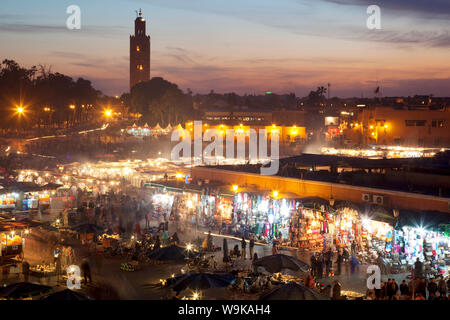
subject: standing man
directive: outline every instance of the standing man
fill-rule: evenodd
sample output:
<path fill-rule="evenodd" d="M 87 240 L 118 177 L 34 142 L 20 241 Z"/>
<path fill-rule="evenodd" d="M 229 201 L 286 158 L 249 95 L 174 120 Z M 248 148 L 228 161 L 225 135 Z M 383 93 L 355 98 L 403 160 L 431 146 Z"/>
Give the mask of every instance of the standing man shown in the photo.
<path fill-rule="evenodd" d="M 85 259 L 84 259 L 81 265 L 81 267 L 83 274 L 84 281 L 84 285 L 87 285 L 87 279 L 89 279 L 89 283 L 92 283 L 92 278 L 91 273 L 90 266 L 87 260 Z"/>
<path fill-rule="evenodd" d="M 341 252 L 341 251 L 339 248 L 338 250 L 336 263 L 337 265 L 337 275 L 340 275 L 341 273 L 341 265 L 343 258 Z"/>
<path fill-rule="evenodd" d="M 243 236 L 241 241 L 242 253 L 242 259 L 246 260 L 246 242 L 244 237 Z"/>
<path fill-rule="evenodd" d="M 350 263 L 351 270 L 351 274 L 354 274 L 357 266 L 358 264 L 357 258 L 354 256 L 356 255 L 352 255 Z"/>
<path fill-rule="evenodd" d="M 428 292 L 428 299 L 430 300 L 434 299 L 438 290 L 438 285 L 435 283 L 433 277 L 428 284 L 427 286 Z"/>
<path fill-rule="evenodd" d="M 330 247 L 326 254 L 327 256 L 326 265 L 326 269 L 327 277 L 330 276 L 331 276 L 332 265 L 333 259 L 333 252 L 331 247 Z"/>
<path fill-rule="evenodd" d="M 323 263 L 324 259 L 323 254 L 319 253 L 317 257 L 317 278 L 319 279 L 323 277 Z"/>
<path fill-rule="evenodd" d="M 400 286 L 400 292 L 401 296 L 409 296 L 410 292 L 409 291 L 409 287 L 406 282 L 407 281 L 403 280 Z"/>
<path fill-rule="evenodd" d="M 354 239 L 351 244 L 351 253 L 352 255 L 356 255 L 357 247 L 356 242 Z"/>
<path fill-rule="evenodd" d="M 253 258 L 254 246 L 254 239 L 253 234 L 250 239 L 250 245 L 249 243 L 250 253 L 250 260 L 254 259 Z M 445 285 L 445 282 L 444 283 Z"/>
<path fill-rule="evenodd" d="M 317 262 L 315 253 L 312 253 L 310 260 L 311 266 L 311 273 L 313 277 L 317 277 L 318 276 L 317 267 Z"/>
<path fill-rule="evenodd" d="M 30 266 L 29 264 L 25 259 L 22 264 L 22 274 L 23 272 L 24 280 L 25 282 L 29 282 L 29 278 Z"/>
<path fill-rule="evenodd" d="M 415 278 L 422 278 L 423 274 L 423 263 L 419 260 L 421 259 L 417 258 L 415 263 L 414 266 L 414 272 Z"/>
<path fill-rule="evenodd" d="M 146 229 L 149 229 L 150 225 L 150 211 L 147 211 L 145 215 L 146 223 Z"/>
<path fill-rule="evenodd" d="M 438 284 L 438 290 L 441 296 L 446 296 L 447 294 L 447 289 L 445 281 L 443 277 L 444 276 L 441 276 L 439 281 Z"/>

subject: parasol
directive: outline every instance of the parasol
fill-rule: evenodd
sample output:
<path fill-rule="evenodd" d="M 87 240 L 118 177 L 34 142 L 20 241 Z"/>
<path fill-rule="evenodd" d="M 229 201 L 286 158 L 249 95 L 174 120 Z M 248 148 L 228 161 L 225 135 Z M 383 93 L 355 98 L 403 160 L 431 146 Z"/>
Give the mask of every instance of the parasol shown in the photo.
<path fill-rule="evenodd" d="M 228 249 L 228 243 L 226 238 L 224 238 L 223 241 L 223 262 L 227 262 L 230 261 L 228 254 L 229 254 Z"/>
<path fill-rule="evenodd" d="M 260 296 L 259 300 L 330 300 L 330 298 L 318 292 L 303 285 L 292 282 L 290 283 L 279 286 Z"/>
<path fill-rule="evenodd" d="M 193 257 L 199 255 L 191 251 L 185 250 L 187 249 L 176 245 L 172 245 L 170 246 L 164 247 L 151 251 L 147 253 L 147 257 L 151 260 L 168 261 L 181 261 L 189 257 Z"/>
<path fill-rule="evenodd" d="M 104 228 L 94 224 L 92 224 L 86 223 L 88 224 L 84 224 L 73 227 L 72 229 L 80 233 L 86 233 L 86 234 L 102 232 L 104 231 Z"/>
<path fill-rule="evenodd" d="M 201 290 L 215 288 L 221 288 L 226 287 L 232 284 L 235 280 L 235 276 L 231 274 L 202 273 L 189 273 L 177 278 L 179 279 L 169 286 L 176 292 L 180 292 L 188 288 L 194 290 Z"/>
<path fill-rule="evenodd" d="M 280 272 L 284 269 L 289 269 L 295 271 L 309 272 L 310 266 L 294 257 L 282 254 L 278 254 L 274 255 L 266 256 L 259 259 L 254 262 L 254 266 L 259 267 L 259 266 L 263 267 L 268 271 L 273 273 Z"/>
<path fill-rule="evenodd" d="M 0 296 L 7 299 L 15 299 L 26 298 L 30 296 L 36 296 L 45 293 L 49 292 L 52 288 L 48 286 L 27 282 L 21 282 L 17 283 L 14 283 L 0 289 Z"/>
<path fill-rule="evenodd" d="M 78 292 L 70 290 L 71 289 L 67 289 L 60 291 L 49 294 L 40 299 L 42 300 L 65 301 L 78 301 L 89 300 L 93 300 L 93 299 L 83 293 Z"/>

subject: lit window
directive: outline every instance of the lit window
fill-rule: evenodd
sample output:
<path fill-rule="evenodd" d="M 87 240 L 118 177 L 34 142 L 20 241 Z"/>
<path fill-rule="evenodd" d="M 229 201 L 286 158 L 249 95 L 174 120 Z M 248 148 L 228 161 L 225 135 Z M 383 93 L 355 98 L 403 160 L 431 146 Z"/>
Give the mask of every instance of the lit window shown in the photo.
<path fill-rule="evenodd" d="M 136 46 L 136 51 L 140 51 L 140 47 L 138 46 Z"/>
<path fill-rule="evenodd" d="M 143 70 L 143 66 L 140 64 L 138 65 L 137 66 L 138 71 L 139 70 Z"/>

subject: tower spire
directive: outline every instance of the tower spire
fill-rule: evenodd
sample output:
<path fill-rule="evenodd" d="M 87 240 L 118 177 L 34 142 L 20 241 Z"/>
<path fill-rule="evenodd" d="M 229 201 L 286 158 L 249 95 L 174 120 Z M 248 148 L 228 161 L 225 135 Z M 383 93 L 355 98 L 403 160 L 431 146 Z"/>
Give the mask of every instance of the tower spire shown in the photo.
<path fill-rule="evenodd" d="M 142 10 L 140 7 L 139 12 L 139 17 L 142 17 Z"/>

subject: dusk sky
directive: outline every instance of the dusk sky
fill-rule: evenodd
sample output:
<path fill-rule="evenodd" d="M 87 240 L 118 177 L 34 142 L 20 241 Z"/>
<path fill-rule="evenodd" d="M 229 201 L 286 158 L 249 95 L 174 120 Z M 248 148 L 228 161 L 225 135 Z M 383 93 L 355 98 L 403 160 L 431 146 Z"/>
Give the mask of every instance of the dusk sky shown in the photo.
<path fill-rule="evenodd" d="M 343 97 L 356 96 L 373 97 L 373 90 L 381 84 L 383 96 L 426 94 L 450 97 L 450 0 L 444 0 L 261 0 L 148 0 L 136 1 L 117 0 L 111 1 L 103 0 L 37 1 L 15 0 L 0 2 L 0 24 L 1 58 L 13 59 L 28 67 L 41 64 L 72 77 L 84 77 L 91 80 L 96 88 L 113 95 L 128 91 L 129 67 L 129 35 L 133 33 L 135 13 L 141 7 L 147 22 L 147 31 L 151 37 L 151 77 L 160 76 L 179 85 L 184 90 L 189 88 L 195 92 L 206 93 L 210 91 L 260 94 L 268 90 L 278 93 L 294 92 L 301 97 L 318 86 L 331 83 L 331 95 Z M 81 7 L 81 30 L 67 30 L 66 25 L 66 8 L 73 3 Z M 381 7 L 381 30 L 370 30 L 366 28 L 367 6 L 375 3 Z"/>

